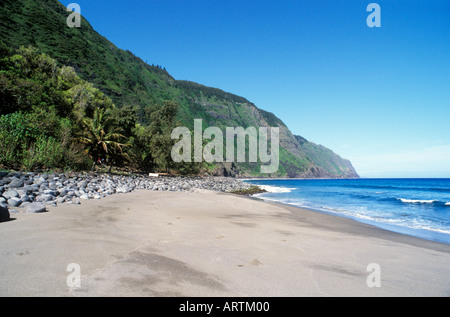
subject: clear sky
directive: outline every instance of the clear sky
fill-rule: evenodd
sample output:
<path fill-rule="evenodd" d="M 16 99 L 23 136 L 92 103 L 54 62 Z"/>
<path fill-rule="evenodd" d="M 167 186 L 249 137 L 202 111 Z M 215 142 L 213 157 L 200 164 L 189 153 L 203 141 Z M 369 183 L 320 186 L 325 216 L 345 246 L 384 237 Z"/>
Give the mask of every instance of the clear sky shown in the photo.
<path fill-rule="evenodd" d="M 65 5 L 76 1 L 81 7 L 82 13 L 96 30 L 120 48 L 129 50 L 149 63 L 164 66 L 175 79 L 192 81 L 243 96 L 260 108 L 273 113 L 283 120 L 292 132 L 331 149 L 351 161 L 361 177 L 450 177 L 450 0 L 390 0 L 386 1 L 354 0 L 87 0 L 60 1 Z M 369 14 L 366 9 L 370 2 L 379 3 L 381 10 L 381 28 L 369 28 L 365 22 Z"/>

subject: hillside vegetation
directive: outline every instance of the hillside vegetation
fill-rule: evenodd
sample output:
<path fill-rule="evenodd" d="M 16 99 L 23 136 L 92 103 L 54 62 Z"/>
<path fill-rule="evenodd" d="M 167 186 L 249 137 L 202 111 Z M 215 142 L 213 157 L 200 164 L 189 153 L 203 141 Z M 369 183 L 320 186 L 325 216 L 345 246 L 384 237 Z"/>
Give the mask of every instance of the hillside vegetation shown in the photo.
<path fill-rule="evenodd" d="M 11 134 L 12 128 L 27 132 L 20 139 L 10 140 L 2 145 L 2 156 L 0 163 L 7 167 L 26 168 L 53 167 L 86 169 L 98 161 L 138 170 L 173 170 L 189 173 L 205 172 L 243 176 L 336 177 L 358 177 L 349 161 L 341 158 L 330 150 L 293 135 L 283 122 L 273 114 L 262 110 L 246 99 L 217 89 L 186 81 L 175 80 L 163 67 L 149 65 L 129 51 L 120 49 L 95 31 L 84 17 L 80 28 L 70 28 L 65 24 L 69 12 L 56 0 L 3 0 L 0 4 L 0 30 L 2 45 L 2 60 L 0 66 L 0 112 L 2 122 L 7 122 L 0 128 L 5 135 Z M 195 118 L 203 119 L 203 126 L 232 127 L 280 127 L 280 168 L 276 174 L 260 175 L 257 163 L 215 164 L 188 164 L 178 165 L 167 162 L 171 141 L 167 133 L 175 126 L 182 125 L 192 129 Z M 108 136 L 108 140 L 97 140 L 101 136 Z M 95 141 L 104 149 L 95 149 Z M 55 157 L 50 160 L 46 157 L 54 153 Z M 44 154 L 42 148 L 51 149 Z"/>

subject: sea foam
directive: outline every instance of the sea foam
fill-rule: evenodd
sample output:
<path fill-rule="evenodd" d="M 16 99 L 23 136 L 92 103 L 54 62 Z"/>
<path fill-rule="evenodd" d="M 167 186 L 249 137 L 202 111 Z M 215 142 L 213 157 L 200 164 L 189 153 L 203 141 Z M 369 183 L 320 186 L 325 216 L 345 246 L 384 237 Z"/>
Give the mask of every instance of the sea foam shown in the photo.
<path fill-rule="evenodd" d="M 259 188 L 266 190 L 267 192 L 274 193 L 288 193 L 295 189 L 296 188 L 291 188 L 281 187 L 266 185 L 258 185 Z"/>
<path fill-rule="evenodd" d="M 410 199 L 396 198 L 399 200 L 404 203 L 422 204 L 432 204 L 438 202 L 437 200 L 416 200 Z"/>

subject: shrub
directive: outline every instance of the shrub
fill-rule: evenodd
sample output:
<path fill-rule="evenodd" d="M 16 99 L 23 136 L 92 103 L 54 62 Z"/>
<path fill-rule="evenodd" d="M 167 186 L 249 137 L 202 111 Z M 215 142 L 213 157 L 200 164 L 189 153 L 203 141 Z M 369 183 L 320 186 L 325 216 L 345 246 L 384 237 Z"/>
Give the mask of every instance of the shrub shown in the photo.
<path fill-rule="evenodd" d="M 0 143 L 0 163 L 6 166 L 15 168 L 20 167 L 22 160 L 22 155 L 27 148 L 36 141 L 40 134 L 40 132 L 35 128 L 28 124 L 29 120 L 27 115 L 21 112 L 17 112 L 8 115 L 0 116 L 0 139 L 2 140 Z"/>
<path fill-rule="evenodd" d="M 20 168 L 24 167 L 28 170 L 32 170 L 38 167 L 49 168 L 59 166 L 64 158 L 64 147 L 56 138 L 45 133 L 47 131 L 40 129 L 43 127 L 35 125 L 36 113 L 28 113 L 16 112 L 11 114 L 0 116 L 0 164 L 13 168 Z"/>
<path fill-rule="evenodd" d="M 23 153 L 23 164 L 26 170 L 33 170 L 39 167 L 46 169 L 54 167 L 59 166 L 64 156 L 64 150 L 61 143 L 57 142 L 54 138 L 41 135 L 34 144 L 31 145 L 29 149 L 25 150 Z"/>

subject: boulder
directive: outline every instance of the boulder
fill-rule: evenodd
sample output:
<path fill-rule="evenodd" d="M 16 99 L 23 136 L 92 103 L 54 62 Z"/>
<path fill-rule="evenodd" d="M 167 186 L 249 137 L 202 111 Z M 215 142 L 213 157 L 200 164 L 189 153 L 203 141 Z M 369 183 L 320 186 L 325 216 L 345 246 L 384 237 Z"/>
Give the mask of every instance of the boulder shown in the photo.
<path fill-rule="evenodd" d="M 25 213 L 29 213 L 27 214 L 34 213 L 39 213 L 46 212 L 46 206 L 42 203 L 36 202 L 30 204 L 25 207 Z"/>
<path fill-rule="evenodd" d="M 70 192 L 65 188 L 60 189 L 58 190 L 59 196 L 65 196 Z"/>
<path fill-rule="evenodd" d="M 11 189 L 9 190 L 8 190 L 3 193 L 3 197 L 6 197 L 4 198 L 9 199 L 15 197 L 19 197 L 19 193 L 16 191 Z"/>
<path fill-rule="evenodd" d="M 45 202 L 52 201 L 55 197 L 53 195 L 49 194 L 42 194 L 40 195 L 35 198 L 36 202 Z"/>
<path fill-rule="evenodd" d="M 9 188 L 16 188 L 23 187 L 24 185 L 24 184 L 23 180 L 15 178 L 15 179 L 12 180 L 8 185 Z"/>
<path fill-rule="evenodd" d="M 89 181 L 86 180 L 82 181 L 77 184 L 79 188 L 83 188 L 83 189 L 87 187 L 88 183 L 88 182 Z"/>
<path fill-rule="evenodd" d="M 11 197 L 13 198 L 8 199 L 7 204 L 8 202 L 8 206 L 13 207 L 17 207 L 21 205 L 22 204 L 22 200 L 20 198 L 16 197 Z"/>
<path fill-rule="evenodd" d="M 59 192 L 58 194 L 58 191 L 51 190 L 49 189 L 45 189 L 47 190 L 43 190 L 42 193 L 47 195 L 51 195 L 55 197 L 58 196 Z"/>
<path fill-rule="evenodd" d="M 10 220 L 10 214 L 8 210 L 9 209 L 0 205 L 0 222 L 4 222 Z"/>
<path fill-rule="evenodd" d="M 48 186 L 50 190 L 56 190 L 58 188 L 56 182 L 50 182 Z"/>
<path fill-rule="evenodd" d="M 20 196 L 20 198 L 22 201 L 23 202 L 29 202 L 31 200 L 29 196 L 26 194 L 24 194 Z"/>
<path fill-rule="evenodd" d="M 66 198 L 64 197 L 58 197 L 56 200 L 57 203 L 60 204 L 64 203 L 66 200 Z"/>

